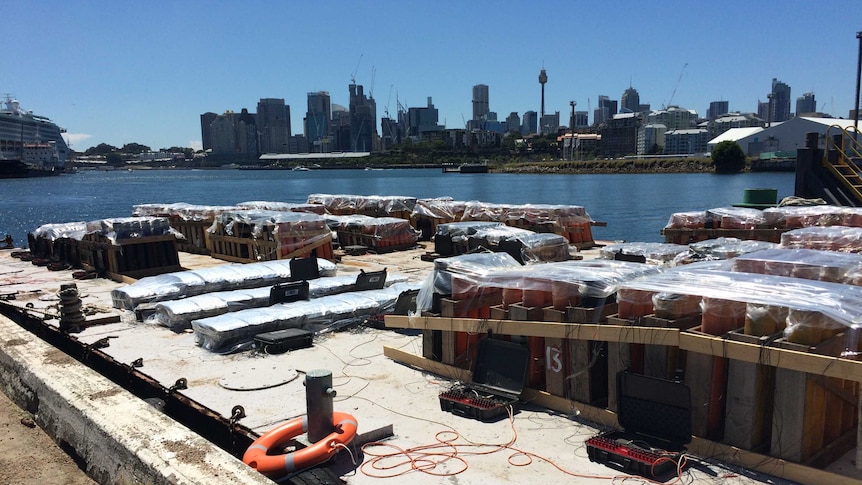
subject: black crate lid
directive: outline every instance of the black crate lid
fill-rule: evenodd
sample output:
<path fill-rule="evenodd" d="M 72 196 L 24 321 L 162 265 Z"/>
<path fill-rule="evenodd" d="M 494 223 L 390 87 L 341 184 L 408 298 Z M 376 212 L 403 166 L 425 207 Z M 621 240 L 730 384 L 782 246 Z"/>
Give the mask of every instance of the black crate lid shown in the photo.
<path fill-rule="evenodd" d="M 524 389 L 527 376 L 529 357 L 529 350 L 525 345 L 488 337 L 479 340 L 477 346 L 477 353 L 472 372 L 472 382 L 483 387 L 496 391 L 504 395 L 519 396 Z"/>
<path fill-rule="evenodd" d="M 682 383 L 623 371 L 617 374 L 618 406 L 618 423 L 627 431 L 663 439 L 675 444 L 682 444 L 691 442 L 691 395 L 689 387 Z"/>

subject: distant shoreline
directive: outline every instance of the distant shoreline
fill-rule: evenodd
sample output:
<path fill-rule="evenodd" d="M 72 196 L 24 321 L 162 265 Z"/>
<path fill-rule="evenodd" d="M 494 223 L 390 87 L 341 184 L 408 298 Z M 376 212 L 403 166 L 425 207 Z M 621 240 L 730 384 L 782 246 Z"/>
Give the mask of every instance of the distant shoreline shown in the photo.
<path fill-rule="evenodd" d="M 489 162 L 489 173 L 520 174 L 592 174 L 673 173 L 710 173 L 715 170 L 710 158 L 687 158 L 685 159 L 623 159 L 576 161 L 560 160 L 499 163 Z M 175 165 L 171 166 L 129 165 L 121 167 L 108 167 L 74 166 L 81 171 L 106 170 L 122 171 L 127 170 L 223 170 L 227 169 L 292 171 L 299 167 L 304 171 L 328 170 L 431 169 L 442 169 L 443 163 L 415 163 L 411 164 L 393 163 L 375 163 L 367 158 L 364 163 L 334 164 L 321 165 L 313 168 L 298 164 L 293 166 L 273 165 L 253 165 L 231 164 L 213 167 Z M 793 171 L 796 165 L 787 161 L 756 161 L 746 167 L 746 171 Z"/>

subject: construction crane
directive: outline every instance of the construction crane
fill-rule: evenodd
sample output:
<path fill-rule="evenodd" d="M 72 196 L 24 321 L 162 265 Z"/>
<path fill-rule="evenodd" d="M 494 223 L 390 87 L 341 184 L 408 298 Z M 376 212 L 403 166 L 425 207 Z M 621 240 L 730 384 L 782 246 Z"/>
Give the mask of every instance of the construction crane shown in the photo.
<path fill-rule="evenodd" d="M 371 82 L 368 91 L 368 97 L 372 99 L 373 99 L 373 94 L 375 77 L 376 73 L 376 67 L 372 66 Z"/>
<path fill-rule="evenodd" d="M 670 106 L 672 102 L 678 87 L 684 74 L 686 67 L 687 69 L 688 63 L 686 62 L 683 67 L 680 73 L 677 81 L 675 85 L 674 86 L 672 93 L 669 100 L 667 104 L 665 104 L 665 108 Z"/>
<path fill-rule="evenodd" d="M 350 76 L 351 82 L 352 84 L 356 84 L 355 80 L 356 78 L 355 77 L 359 68 L 363 55 L 364 54 L 360 54 L 357 64 Z"/>
<path fill-rule="evenodd" d="M 384 108 L 384 112 L 387 118 L 389 118 L 390 117 L 389 112 L 389 107 L 391 100 L 391 95 L 394 85 L 391 84 L 390 87 L 389 94 L 387 100 L 387 102 Z"/>

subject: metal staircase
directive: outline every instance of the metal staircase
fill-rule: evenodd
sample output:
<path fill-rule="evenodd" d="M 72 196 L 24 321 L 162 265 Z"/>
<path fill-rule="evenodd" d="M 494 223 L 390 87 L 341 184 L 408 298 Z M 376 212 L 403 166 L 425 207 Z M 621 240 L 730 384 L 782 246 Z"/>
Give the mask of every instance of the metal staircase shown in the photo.
<path fill-rule="evenodd" d="M 846 194 L 854 199 L 857 205 L 862 205 L 862 169 L 860 165 L 862 158 L 862 135 L 851 127 L 845 129 L 837 125 L 833 125 L 827 129 L 826 138 L 827 148 L 824 152 L 823 165 L 843 187 Z"/>

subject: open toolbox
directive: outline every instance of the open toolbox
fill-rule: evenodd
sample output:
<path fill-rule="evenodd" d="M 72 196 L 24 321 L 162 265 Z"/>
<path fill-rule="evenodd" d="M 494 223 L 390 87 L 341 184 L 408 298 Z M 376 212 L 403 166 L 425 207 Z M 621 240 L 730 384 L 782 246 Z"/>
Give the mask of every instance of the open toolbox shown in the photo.
<path fill-rule="evenodd" d="M 623 430 L 608 431 L 588 439 L 586 443 L 589 459 L 630 473 L 657 480 L 675 476 L 687 443 L 691 442 L 691 393 L 687 385 L 677 382 L 623 371 L 617 374 L 618 406 L 618 421 Z"/>
<path fill-rule="evenodd" d="M 529 356 L 529 348 L 520 344 L 488 337 L 479 340 L 470 383 L 456 385 L 439 395 L 441 409 L 454 414 L 486 422 L 495 421 L 508 416 L 508 408 L 512 407 L 512 413 L 517 412 L 517 404 L 526 382 Z"/>

